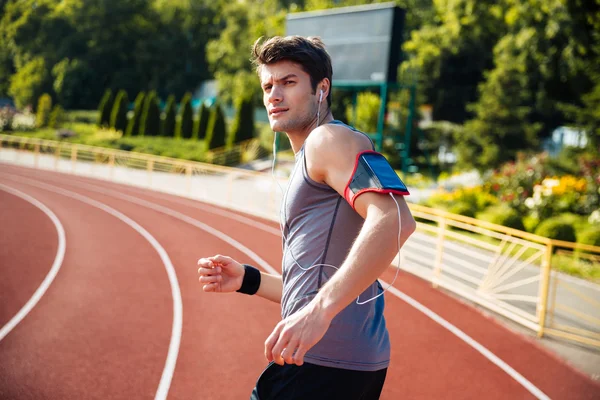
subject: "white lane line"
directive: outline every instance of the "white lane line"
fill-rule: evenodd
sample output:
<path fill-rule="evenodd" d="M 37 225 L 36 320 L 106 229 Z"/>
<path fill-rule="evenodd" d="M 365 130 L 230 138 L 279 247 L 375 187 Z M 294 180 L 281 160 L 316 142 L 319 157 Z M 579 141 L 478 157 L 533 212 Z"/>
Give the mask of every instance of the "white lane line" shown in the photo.
<path fill-rule="evenodd" d="M 20 323 L 39 301 L 53 281 L 60 269 L 63 261 L 66 249 L 66 238 L 64 229 L 60 221 L 54 213 L 45 205 L 33 197 L 18 190 L 0 183 L 0 189 L 21 198 L 35 206 L 47 215 L 53 223 L 58 234 L 58 249 L 53 263 L 48 273 L 40 285 L 28 301 L 0 330 L 0 341 L 9 334 L 12 329 Z"/>
<path fill-rule="evenodd" d="M 431 310 L 427 308 L 411 297 L 392 286 L 388 289 L 392 294 L 423 313 L 430 318 L 448 330 L 473 348 L 519 383 L 527 390 L 539 399 L 544 400 L 550 399 L 542 391 L 494 354 L 482 345 L 455 326 Z M 91 185 L 85 184 L 85 186 L 96 192 L 108 194 L 115 197 L 121 197 L 128 200 L 157 210 L 163 212 L 167 211 L 168 214 L 197 226 L 196 223 L 210 229 L 199 228 L 208 232 L 215 231 L 224 236 L 229 237 L 213 228 L 199 222 L 185 215 L 162 206 L 157 205 L 131 196 L 121 194 L 108 189 L 99 189 Z M 271 273 L 278 275 L 280 274 L 263 260 L 264 264 L 260 263 L 262 267 L 266 269 Z M 255 260 L 260 259 L 260 257 L 255 258 L 243 250 L 241 250 Z M 239 243 L 231 238 L 232 242 Z M 251 250 L 247 250 L 252 254 L 254 254 Z M 390 285 L 382 281 L 386 286 Z M 238 219 L 233 216 L 229 218 Z M 77 186 L 77 184 L 71 183 L 70 184 Z"/>
<path fill-rule="evenodd" d="M 19 181 L 34 186 L 72 198 L 90 205 L 108 213 L 119 219 L 134 229 L 148 241 L 152 245 L 159 255 L 166 269 L 170 284 L 173 300 L 173 320 L 171 337 L 166 362 L 155 397 L 155 399 L 166 399 L 172 379 L 177 359 L 180 344 L 182 327 L 182 302 L 180 290 L 175 270 L 167 253 L 159 243 L 147 230 L 125 215 L 118 211 L 100 202 L 74 192 L 58 188 L 28 178 L 18 177 Z"/>
<path fill-rule="evenodd" d="M 253 251 L 228 235 L 210 226 L 184 214 L 161 205 L 128 195 L 109 189 L 88 184 L 70 182 L 67 184 L 106 195 L 122 199 L 129 202 L 143 206 L 176 218 L 202 230 L 220 239 L 245 254 L 266 271 L 272 274 L 279 276 L 278 271 Z M 252 226 L 252 220 L 241 216 L 240 222 L 248 224 Z M 232 215 L 228 217 L 236 220 L 239 216 L 231 212 Z M 276 229 L 269 227 L 270 229 L 279 233 Z"/>
<path fill-rule="evenodd" d="M 505 372 L 514 379 L 538 399 L 549 400 L 550 398 L 528 380 L 493 353 L 461 330 L 440 316 L 436 313 L 396 288 L 382 281 L 387 287 L 390 292 L 405 302 L 418 310 L 449 331 L 467 344 L 472 347 L 486 358 Z"/>

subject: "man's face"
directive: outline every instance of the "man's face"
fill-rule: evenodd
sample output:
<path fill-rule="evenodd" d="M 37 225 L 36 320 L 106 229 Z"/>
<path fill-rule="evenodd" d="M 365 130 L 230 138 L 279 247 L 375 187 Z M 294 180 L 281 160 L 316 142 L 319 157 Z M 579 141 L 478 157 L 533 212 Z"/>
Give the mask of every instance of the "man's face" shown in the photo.
<path fill-rule="evenodd" d="M 289 61 L 281 61 L 277 63 L 261 66 L 260 77 L 263 94 L 263 102 L 268 113 L 271 129 L 277 132 L 283 132 L 287 133 L 304 130 L 316 120 L 318 100 L 312 90 L 310 77 L 299 65 Z"/>

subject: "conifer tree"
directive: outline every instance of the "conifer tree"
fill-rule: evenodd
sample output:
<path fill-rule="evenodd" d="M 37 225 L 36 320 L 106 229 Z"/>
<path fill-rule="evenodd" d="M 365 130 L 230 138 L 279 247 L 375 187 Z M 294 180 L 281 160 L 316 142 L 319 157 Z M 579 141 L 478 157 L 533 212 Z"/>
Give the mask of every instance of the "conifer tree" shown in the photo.
<path fill-rule="evenodd" d="M 141 117 L 142 112 L 145 99 L 145 92 L 141 91 L 136 97 L 134 104 L 134 113 L 132 118 L 128 122 L 127 130 L 126 132 L 126 136 L 134 136 L 138 134 L 139 130 L 139 124 Z"/>
<path fill-rule="evenodd" d="M 207 144 L 207 148 L 210 150 L 224 146 L 226 142 L 226 129 L 225 120 L 221 106 L 217 103 L 213 108 L 208 124 L 207 131 L 207 135 L 205 140 Z"/>
<path fill-rule="evenodd" d="M 161 136 L 174 137 L 175 133 L 176 109 L 175 96 L 171 95 L 168 97 L 165 109 L 165 118 L 162 124 Z"/>
<path fill-rule="evenodd" d="M 125 133 L 127 126 L 127 114 L 128 110 L 129 102 L 127 94 L 125 90 L 120 90 L 117 95 L 111 114 L 110 122 L 110 126 L 116 130 Z"/>

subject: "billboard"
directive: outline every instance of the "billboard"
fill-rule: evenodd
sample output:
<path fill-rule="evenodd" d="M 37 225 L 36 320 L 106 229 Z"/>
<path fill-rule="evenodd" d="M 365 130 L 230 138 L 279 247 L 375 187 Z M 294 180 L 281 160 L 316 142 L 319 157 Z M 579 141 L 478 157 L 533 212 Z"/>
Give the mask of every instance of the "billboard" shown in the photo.
<path fill-rule="evenodd" d="M 382 3 L 374 5 L 338 8 L 334 9 L 288 14 L 286 22 L 286 35 L 317 36 L 322 39 L 332 59 L 333 69 L 333 83 L 339 82 L 350 83 L 374 83 L 395 82 L 400 54 L 405 11 L 392 3 Z"/>

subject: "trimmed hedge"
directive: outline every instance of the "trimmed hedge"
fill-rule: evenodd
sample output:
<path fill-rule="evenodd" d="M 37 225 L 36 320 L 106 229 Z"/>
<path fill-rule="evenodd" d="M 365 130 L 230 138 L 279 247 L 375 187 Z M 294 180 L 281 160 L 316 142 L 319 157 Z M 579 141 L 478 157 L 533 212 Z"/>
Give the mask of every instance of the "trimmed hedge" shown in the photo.
<path fill-rule="evenodd" d="M 176 112 L 175 95 L 170 95 L 167 99 L 165 110 L 165 118 L 163 122 L 161 132 L 161 136 L 170 137 L 174 137 L 175 135 Z"/>
<path fill-rule="evenodd" d="M 104 94 L 100 102 L 99 107 L 99 115 L 98 126 L 103 127 L 110 127 L 110 119 L 114 100 L 113 98 L 112 89 L 107 89 Z"/>
<path fill-rule="evenodd" d="M 574 227 L 570 223 L 566 222 L 563 218 L 559 217 L 553 217 L 555 218 L 550 218 L 543 221 L 539 224 L 535 231 L 535 234 L 541 236 L 546 237 L 552 239 L 565 241 L 572 242 L 576 242 L 576 236 Z"/>
<path fill-rule="evenodd" d="M 236 108 L 236 114 L 230 137 L 228 141 L 230 145 L 242 142 L 254 138 L 254 111 L 251 99 L 242 99 L 237 101 Z"/>
<path fill-rule="evenodd" d="M 110 122 L 110 126 L 116 130 L 125 133 L 127 126 L 127 116 L 129 101 L 127 94 L 125 90 L 120 90 L 117 95 L 111 114 Z"/>
<path fill-rule="evenodd" d="M 202 103 L 199 113 L 199 117 L 196 132 L 194 133 L 197 139 L 201 140 L 205 139 L 207 131 L 208 122 L 210 118 L 211 112 L 209 107 Z"/>
<path fill-rule="evenodd" d="M 53 107 L 51 114 L 50 112 L 48 127 L 56 129 L 61 127 L 65 119 L 65 114 L 64 109 L 58 104 Z"/>
<path fill-rule="evenodd" d="M 126 136 L 134 136 L 138 134 L 139 130 L 139 126 L 144 104 L 146 95 L 142 90 L 136 97 L 134 104 L 134 110 L 133 117 L 129 120 L 126 133 Z"/>
<path fill-rule="evenodd" d="M 582 244 L 586 244 L 596 246 L 600 246 L 600 227 L 594 226 L 586 229 L 578 234 L 578 238 L 577 242 Z"/>
<path fill-rule="evenodd" d="M 141 119 L 140 124 L 140 128 L 139 132 L 140 136 L 158 136 L 160 131 L 160 112 L 157 95 L 155 91 L 150 92 L 145 101 L 144 108 Z"/>
<path fill-rule="evenodd" d="M 192 137 L 193 131 L 193 112 L 191 104 L 192 97 L 191 93 L 187 92 L 182 98 L 179 112 L 180 116 L 180 120 L 177 129 L 176 137 L 188 139 Z"/>
<path fill-rule="evenodd" d="M 474 218 L 475 216 L 475 211 L 473 207 L 468 203 L 464 202 L 459 202 L 454 204 L 448 208 L 448 212 L 455 214 L 457 214 L 468 217 Z"/>
<path fill-rule="evenodd" d="M 477 214 L 477 218 L 488 222 L 524 231 L 525 229 L 522 219 L 518 212 L 509 206 L 503 204 L 492 206 Z"/>
<path fill-rule="evenodd" d="M 52 109 L 52 99 L 50 95 L 45 93 L 39 97 L 38 102 L 36 117 L 36 127 L 41 128 L 48 126 L 49 119 L 50 113 Z"/>
<path fill-rule="evenodd" d="M 211 150 L 217 148 L 225 146 L 226 142 L 226 128 L 224 115 L 222 109 L 219 104 L 215 104 L 212 111 L 208 124 L 207 131 L 207 135 L 205 139 L 207 144 L 207 149 Z"/>

